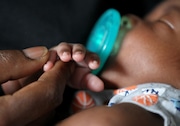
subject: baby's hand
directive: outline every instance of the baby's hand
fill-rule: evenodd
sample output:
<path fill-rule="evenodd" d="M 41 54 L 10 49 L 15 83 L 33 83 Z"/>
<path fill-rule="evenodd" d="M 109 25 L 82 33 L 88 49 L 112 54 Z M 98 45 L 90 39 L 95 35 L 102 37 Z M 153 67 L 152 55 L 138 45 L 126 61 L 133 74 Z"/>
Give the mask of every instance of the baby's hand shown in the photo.
<path fill-rule="evenodd" d="M 99 66 L 99 57 L 95 54 L 87 51 L 83 45 L 81 44 L 72 44 L 63 42 L 58 45 L 50 49 L 50 57 L 48 61 L 44 66 L 44 71 L 46 71 L 52 68 L 55 62 L 59 59 L 64 62 L 68 62 L 73 60 L 74 61 L 78 64 L 83 67 L 88 67 L 93 70 L 98 68 Z"/>
<path fill-rule="evenodd" d="M 96 76 L 92 74 L 91 75 L 91 70 L 97 69 L 99 66 L 100 60 L 98 56 L 94 53 L 87 51 L 83 45 L 79 44 L 72 44 L 63 42 L 58 45 L 50 49 L 50 57 L 48 61 L 44 66 L 44 71 L 46 71 L 52 68 L 54 64 L 57 60 L 62 60 L 60 61 L 67 62 L 74 61 L 76 65 L 75 64 L 75 69 L 73 74 L 71 77 L 69 82 L 68 82 L 72 87 L 79 88 L 84 88 L 89 89 L 95 91 L 101 91 L 104 87 L 103 82 Z"/>

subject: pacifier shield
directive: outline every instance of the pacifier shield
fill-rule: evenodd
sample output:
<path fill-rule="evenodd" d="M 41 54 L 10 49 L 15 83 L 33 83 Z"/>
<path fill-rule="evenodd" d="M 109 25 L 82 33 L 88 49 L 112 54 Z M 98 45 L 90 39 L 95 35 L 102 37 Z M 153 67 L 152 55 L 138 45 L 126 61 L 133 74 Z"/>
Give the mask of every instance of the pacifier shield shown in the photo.
<path fill-rule="evenodd" d="M 100 18 L 99 18 L 91 32 L 87 42 L 87 44 L 86 46 L 88 50 L 97 54 L 100 58 L 100 67 L 92 72 L 95 74 L 98 74 L 102 69 L 108 58 L 109 57 L 112 50 L 118 34 L 120 26 L 121 18 L 120 14 L 117 10 L 113 9 L 108 9 L 108 10 L 104 12 Z"/>

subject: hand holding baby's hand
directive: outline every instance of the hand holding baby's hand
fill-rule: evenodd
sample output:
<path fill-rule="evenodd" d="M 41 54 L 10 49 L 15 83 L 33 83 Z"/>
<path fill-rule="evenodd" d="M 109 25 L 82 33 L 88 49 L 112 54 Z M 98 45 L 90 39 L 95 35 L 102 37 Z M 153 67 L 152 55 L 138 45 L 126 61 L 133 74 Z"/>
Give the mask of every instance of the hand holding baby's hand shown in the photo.
<path fill-rule="evenodd" d="M 97 69 L 99 66 L 100 60 L 99 62 L 99 57 L 95 54 L 91 52 L 88 52 L 83 45 L 79 44 L 72 44 L 63 42 L 51 49 L 51 55 L 49 60 L 44 66 L 44 70 L 46 71 L 52 68 L 54 63 L 57 59 L 57 58 L 63 61 L 64 62 L 71 62 L 73 61 L 75 63 L 74 72 L 71 77 L 69 82 L 67 83 L 71 86 L 75 88 L 84 89 L 89 89 L 93 91 L 99 91 L 103 90 L 104 86 L 104 85 L 101 79 L 100 79 L 96 76 L 92 74 L 91 75 L 91 70 Z"/>

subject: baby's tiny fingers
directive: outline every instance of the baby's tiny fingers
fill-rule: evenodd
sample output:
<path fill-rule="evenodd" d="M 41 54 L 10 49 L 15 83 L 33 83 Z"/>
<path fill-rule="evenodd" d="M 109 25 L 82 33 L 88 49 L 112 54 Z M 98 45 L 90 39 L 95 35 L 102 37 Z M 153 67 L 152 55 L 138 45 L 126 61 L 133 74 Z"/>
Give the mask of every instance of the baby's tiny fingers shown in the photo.
<path fill-rule="evenodd" d="M 72 54 L 71 56 L 72 50 L 72 48 L 70 44 L 64 42 L 60 43 L 57 47 L 53 48 L 57 51 L 57 53 L 60 59 L 61 60 L 65 62 L 67 62 L 71 60 L 72 58 Z"/>
<path fill-rule="evenodd" d="M 46 71 L 50 70 L 54 65 L 55 61 L 56 63 L 57 57 L 56 52 L 52 50 L 50 50 L 50 54 L 49 58 L 47 62 L 43 67 L 43 70 Z"/>
<path fill-rule="evenodd" d="M 97 54 L 92 53 L 90 52 L 86 52 L 89 54 L 86 54 L 85 62 L 87 63 L 89 68 L 93 70 L 98 68 L 100 64 L 100 59 Z"/>
<path fill-rule="evenodd" d="M 72 54 L 73 52 L 72 56 L 73 60 L 77 62 L 83 61 L 85 57 L 86 53 L 86 51 L 85 47 L 81 44 L 73 44 L 72 47 Z"/>

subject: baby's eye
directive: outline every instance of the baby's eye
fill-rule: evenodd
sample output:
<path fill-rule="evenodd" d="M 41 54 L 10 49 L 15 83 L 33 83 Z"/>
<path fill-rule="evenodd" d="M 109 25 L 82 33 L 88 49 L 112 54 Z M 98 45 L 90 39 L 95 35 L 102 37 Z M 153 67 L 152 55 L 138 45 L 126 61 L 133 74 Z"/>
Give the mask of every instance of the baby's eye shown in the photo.
<path fill-rule="evenodd" d="M 174 26 L 169 20 L 163 18 L 159 20 L 158 21 L 162 23 L 163 23 L 169 27 L 174 30 Z"/>
<path fill-rule="evenodd" d="M 171 23 L 164 19 L 160 19 L 156 21 L 155 20 L 152 24 L 152 27 L 153 31 L 154 31 L 159 34 L 159 33 L 163 34 L 161 33 L 168 34 L 173 33 L 174 30 L 173 27 L 174 29 L 173 25 L 169 24 Z"/>

